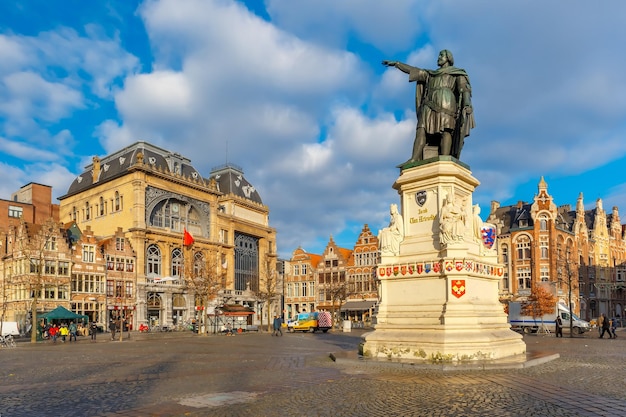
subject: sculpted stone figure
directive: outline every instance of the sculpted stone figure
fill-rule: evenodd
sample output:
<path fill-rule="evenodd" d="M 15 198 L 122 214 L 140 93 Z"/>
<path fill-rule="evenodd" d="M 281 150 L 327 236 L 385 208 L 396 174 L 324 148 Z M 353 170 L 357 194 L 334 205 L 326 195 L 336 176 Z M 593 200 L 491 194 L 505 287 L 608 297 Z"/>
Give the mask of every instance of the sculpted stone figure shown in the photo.
<path fill-rule="evenodd" d="M 409 75 L 409 82 L 416 81 L 416 103 L 417 123 L 416 134 L 411 158 L 402 165 L 424 159 L 423 151 L 425 146 L 438 146 L 439 155 L 451 155 L 459 160 L 465 137 L 469 136 L 471 129 L 475 127 L 471 97 L 471 88 L 468 75 L 463 69 L 454 67 L 454 60 L 451 52 L 447 50 L 441 50 L 437 61 L 439 68 L 435 70 L 429 70 L 411 66 L 400 62 L 383 60 L 383 65 L 392 66 Z"/>
<path fill-rule="evenodd" d="M 440 213 L 440 240 L 441 244 L 448 244 L 462 241 L 464 240 L 463 236 L 465 228 L 465 216 L 462 208 L 455 202 L 454 198 L 449 195 L 447 195 Z"/>
<path fill-rule="evenodd" d="M 404 228 L 403 219 L 399 212 L 396 204 L 390 204 L 390 221 L 389 226 L 379 230 L 378 236 L 380 253 L 384 255 L 399 255 L 399 247 L 404 237 Z"/>
<path fill-rule="evenodd" d="M 473 230 L 474 238 L 480 242 L 482 242 L 482 229 L 483 223 L 482 219 L 480 215 L 481 210 L 479 204 L 475 204 L 473 207 Z"/>

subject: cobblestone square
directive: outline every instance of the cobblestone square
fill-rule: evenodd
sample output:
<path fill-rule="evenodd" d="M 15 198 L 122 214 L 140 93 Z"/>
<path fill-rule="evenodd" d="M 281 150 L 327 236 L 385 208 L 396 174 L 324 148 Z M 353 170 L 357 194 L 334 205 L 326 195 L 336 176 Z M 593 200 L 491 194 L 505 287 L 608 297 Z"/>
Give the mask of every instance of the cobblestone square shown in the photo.
<path fill-rule="evenodd" d="M 398 366 L 387 363 L 357 360 L 355 355 L 362 331 L 286 334 L 281 338 L 263 332 L 239 335 L 234 337 L 212 336 L 204 337 L 189 333 L 133 334 L 131 340 L 110 341 L 104 333 L 95 344 L 83 337 L 76 343 L 19 343 L 17 348 L 0 350 L 0 416 L 5 417 L 32 416 L 315 416 L 626 416 L 625 361 L 626 337 L 599 340 L 595 331 L 581 337 L 557 339 L 549 335 L 525 335 L 528 352 L 560 354 L 560 358 L 536 366 L 520 369 L 448 371 L 439 366 Z M 353 359 L 332 361 L 330 354 Z"/>

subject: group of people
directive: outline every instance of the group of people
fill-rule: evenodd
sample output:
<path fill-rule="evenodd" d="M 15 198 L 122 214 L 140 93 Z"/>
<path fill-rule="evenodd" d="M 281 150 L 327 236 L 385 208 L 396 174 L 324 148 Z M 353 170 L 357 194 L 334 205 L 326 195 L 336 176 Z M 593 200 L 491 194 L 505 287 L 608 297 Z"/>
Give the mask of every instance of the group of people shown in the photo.
<path fill-rule="evenodd" d="M 282 331 L 282 327 L 283 321 L 281 317 L 277 315 L 274 316 L 273 325 L 273 331 L 272 336 L 281 336 L 283 335 Z"/>
<path fill-rule="evenodd" d="M 54 323 L 48 323 L 43 325 L 42 334 L 43 338 L 50 340 L 55 344 L 60 337 L 62 343 L 65 343 L 68 337 L 71 343 L 73 339 L 75 343 L 77 340 L 78 327 L 76 323 L 72 321 L 68 324 L 64 322 L 60 324 Z"/>
<path fill-rule="evenodd" d="M 617 337 L 616 331 L 617 325 L 617 320 L 614 318 L 610 319 L 603 313 L 598 320 L 599 338 L 603 338 L 605 333 L 608 333 L 610 340 Z"/>
<path fill-rule="evenodd" d="M 226 335 L 227 336 L 233 336 L 233 334 L 232 325 L 229 323 L 225 324 L 222 324 L 220 331 Z"/>
<path fill-rule="evenodd" d="M 617 338 L 617 320 L 614 318 L 609 319 L 603 312 L 598 319 L 597 325 L 598 325 L 599 338 L 604 338 L 605 333 L 607 333 L 610 339 Z M 555 329 L 556 337 L 563 337 L 563 322 L 559 314 L 555 320 Z"/>

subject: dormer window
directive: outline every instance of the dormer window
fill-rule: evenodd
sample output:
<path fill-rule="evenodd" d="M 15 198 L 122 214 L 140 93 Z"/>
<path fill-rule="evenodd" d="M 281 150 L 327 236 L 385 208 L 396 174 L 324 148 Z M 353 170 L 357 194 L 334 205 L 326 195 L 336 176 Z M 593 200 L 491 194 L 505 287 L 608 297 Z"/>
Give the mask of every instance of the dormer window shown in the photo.
<path fill-rule="evenodd" d="M 519 222 L 519 227 L 528 227 L 528 220 L 526 219 L 520 219 Z"/>

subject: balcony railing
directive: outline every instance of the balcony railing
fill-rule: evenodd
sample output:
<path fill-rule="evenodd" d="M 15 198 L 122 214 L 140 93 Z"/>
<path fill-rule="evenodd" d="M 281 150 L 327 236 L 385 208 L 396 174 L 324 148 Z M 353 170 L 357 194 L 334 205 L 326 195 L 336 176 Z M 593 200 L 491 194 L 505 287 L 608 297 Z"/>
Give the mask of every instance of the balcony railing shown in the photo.
<path fill-rule="evenodd" d="M 147 277 L 146 279 L 146 283 L 150 285 L 181 285 L 185 282 L 182 278 L 178 277 Z"/>

